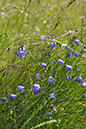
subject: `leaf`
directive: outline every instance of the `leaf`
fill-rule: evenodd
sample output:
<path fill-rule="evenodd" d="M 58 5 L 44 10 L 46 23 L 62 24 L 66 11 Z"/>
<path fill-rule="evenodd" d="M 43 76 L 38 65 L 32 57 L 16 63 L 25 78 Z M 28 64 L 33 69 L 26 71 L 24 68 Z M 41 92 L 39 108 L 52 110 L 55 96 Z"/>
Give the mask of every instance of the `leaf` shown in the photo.
<path fill-rule="evenodd" d="M 36 126 L 31 128 L 31 129 L 35 129 L 41 126 L 48 124 L 55 122 L 58 122 L 55 120 L 49 120 L 51 121 L 47 121 L 40 124 Z"/>

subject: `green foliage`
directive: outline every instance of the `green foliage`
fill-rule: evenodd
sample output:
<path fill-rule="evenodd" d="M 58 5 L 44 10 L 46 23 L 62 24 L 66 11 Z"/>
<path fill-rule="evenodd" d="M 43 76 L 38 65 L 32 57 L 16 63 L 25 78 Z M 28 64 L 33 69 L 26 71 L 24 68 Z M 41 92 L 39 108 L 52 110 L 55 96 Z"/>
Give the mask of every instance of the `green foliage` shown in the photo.
<path fill-rule="evenodd" d="M 34 128 L 41 129 L 79 129 L 86 129 L 86 116 L 85 118 L 86 113 L 85 108 L 86 110 L 86 97 L 83 96 L 86 92 L 76 80 L 76 76 L 81 76 L 84 83 L 86 80 L 86 38 L 85 34 L 86 30 L 86 16 L 85 18 L 86 13 L 85 8 L 86 2 L 85 0 L 77 1 L 77 0 L 68 7 L 69 0 L 63 1 L 65 0 L 20 0 L 22 1 L 14 0 L 1 0 L 0 3 L 0 97 L 6 97 L 8 101 L 4 102 L 0 101 L 0 129 L 36 129 Z M 26 54 L 24 58 L 20 58 L 14 53 L 18 53 L 20 45 L 24 45 L 26 50 Z M 40 84 L 40 92 L 35 96 L 32 91 L 33 89 L 33 84 Z M 57 70 L 55 77 L 55 81 L 52 86 L 52 84 L 48 83 L 49 76 L 53 76 L 54 70 Z M 73 52 L 71 59 L 67 58 L 67 54 L 73 50 L 77 53 L 80 53 L 79 57 L 75 57 Z M 18 85 L 25 86 L 23 93 L 19 92 L 17 88 Z M 73 66 L 72 71 L 68 71 L 64 68 L 66 64 Z M 60 65 L 57 60 L 60 58 L 65 61 L 65 65 Z M 11 94 L 16 94 L 17 96 L 15 100 L 11 100 L 9 96 Z M 50 45 L 53 41 L 57 43 L 55 49 L 51 48 Z M 39 64 L 45 62 L 46 62 L 47 66 L 44 70 Z M 49 98 L 49 96 L 54 91 L 56 99 Z M 74 39 L 79 39 L 80 41 L 79 45 L 74 44 Z M 43 35 L 47 36 L 43 42 L 39 37 Z M 33 76 L 37 73 L 40 73 L 40 78 L 38 79 Z M 68 75 L 72 76 L 72 80 L 68 82 L 67 77 Z M 46 114 L 47 110 L 52 113 L 51 117 Z M 56 60 L 56 64 L 52 64 L 52 60 Z M 4 77 L 3 74 L 6 69 L 7 73 Z M 75 70 L 75 64 L 79 65 Z M 14 65 L 18 66 L 18 68 L 13 68 Z M 46 102 L 43 107 L 42 101 Z M 57 38 L 52 34 L 56 34 L 58 36 Z M 59 42 L 63 46 L 59 47 Z M 53 39 L 48 38 L 53 36 Z M 7 13 L 3 15 L 2 12 Z M 57 25 L 55 30 L 55 25 Z M 7 49 L 10 47 L 10 50 Z M 31 65 L 33 62 L 33 66 Z"/>

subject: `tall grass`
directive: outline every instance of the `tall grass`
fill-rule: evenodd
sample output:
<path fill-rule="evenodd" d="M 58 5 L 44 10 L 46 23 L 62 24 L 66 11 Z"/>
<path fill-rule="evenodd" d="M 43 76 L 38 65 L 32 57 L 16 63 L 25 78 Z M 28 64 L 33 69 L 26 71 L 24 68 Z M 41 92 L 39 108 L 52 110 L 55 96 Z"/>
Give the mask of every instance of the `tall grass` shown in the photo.
<path fill-rule="evenodd" d="M 85 118 L 86 113 L 85 108 L 86 110 L 86 98 L 84 95 L 86 91 L 85 89 L 81 87 L 81 83 L 76 82 L 76 77 L 81 75 L 83 82 L 86 82 L 86 38 L 85 34 L 86 30 L 86 13 L 85 8 L 86 2 L 85 0 L 79 1 L 81 0 L 75 1 L 69 6 L 70 0 L 63 1 L 65 0 L 37 0 L 23 0 L 19 1 L 15 0 L 7 0 L 9 1 L 3 0 L 5 1 L 0 1 L 0 78 L 0 98 L 4 97 L 8 98 L 6 102 L 0 101 L 0 129 L 36 129 L 34 128 L 43 129 L 86 129 L 86 116 Z M 24 58 L 20 58 L 14 53 L 19 53 L 19 46 L 24 45 L 26 50 L 26 54 Z M 33 84 L 40 84 L 40 92 L 34 95 L 33 91 Z M 48 78 L 53 75 L 53 74 L 56 69 L 57 71 L 54 77 L 55 81 L 52 85 L 48 82 Z M 78 58 L 72 52 L 72 57 L 70 58 L 67 57 L 68 52 L 73 51 L 80 54 Z M 24 91 L 21 93 L 17 88 L 18 85 L 25 86 Z M 66 64 L 73 66 L 73 69 L 69 72 L 65 67 Z M 8 96 L 11 94 L 15 94 L 18 96 L 13 100 Z M 58 61 L 59 58 L 65 61 L 65 65 L 61 65 Z M 77 46 L 74 42 L 74 38 L 79 39 L 80 42 Z M 49 45 L 55 41 L 57 47 L 53 48 Z M 43 69 L 40 64 L 44 62 L 48 65 Z M 40 73 L 40 79 L 34 77 L 35 73 Z M 52 92 L 56 93 L 55 94 L 55 99 L 49 97 Z M 45 39 L 43 42 L 39 37 L 43 35 L 47 37 Z M 71 81 L 67 80 L 67 75 L 72 77 Z M 55 64 L 51 64 L 53 60 L 57 60 Z M 46 112 L 51 112 L 52 114 L 50 117 Z M 3 75 L 5 70 L 7 71 L 5 75 Z M 13 66 L 18 66 L 18 68 L 11 67 Z M 75 64 L 77 64 L 77 68 L 75 68 Z M 2 12 L 6 13 L 3 16 Z M 54 34 L 58 36 L 56 38 Z M 44 105 L 42 104 L 44 100 Z"/>

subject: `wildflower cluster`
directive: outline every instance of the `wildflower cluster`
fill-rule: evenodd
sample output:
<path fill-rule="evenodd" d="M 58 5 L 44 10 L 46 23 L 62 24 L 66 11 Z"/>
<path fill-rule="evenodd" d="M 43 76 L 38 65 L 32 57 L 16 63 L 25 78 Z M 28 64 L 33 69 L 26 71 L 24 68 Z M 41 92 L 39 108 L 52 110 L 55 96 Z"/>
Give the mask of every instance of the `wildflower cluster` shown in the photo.
<path fill-rule="evenodd" d="M 73 68 L 74 67 L 68 64 L 65 64 L 65 61 L 59 58 L 57 60 L 58 62 L 59 64 L 58 65 L 64 66 L 63 67 L 70 72 Z M 18 57 L 21 58 L 25 57 L 26 51 L 23 45 L 22 44 L 19 48 L 19 52 L 17 54 Z M 36 95 L 41 91 L 40 84 L 33 84 L 33 88 L 32 92 L 33 92 L 35 96 L 36 93 Z M 49 76 L 48 79 L 48 83 L 53 85 L 55 81 L 55 75 L 57 71 L 56 69 L 53 74 L 53 76 Z M 76 82 L 81 83 L 82 83 L 81 86 L 82 88 L 86 88 L 86 82 L 83 82 L 82 78 L 80 77 L 82 76 L 77 76 L 76 78 Z M 76 57 L 80 56 L 78 55 L 80 54 L 73 51 L 70 52 L 68 52 L 67 56 L 68 58 L 72 58 L 73 54 L 73 52 Z M 52 42 L 51 41 L 50 46 L 52 50 L 54 48 L 55 49 L 57 44 L 56 42 Z M 42 62 L 41 64 L 40 62 L 40 66 L 44 69 L 46 70 L 47 64 L 46 62 Z M 19 86 L 21 85 L 17 86 L 17 89 L 22 93 L 25 87 L 23 86 Z M 15 94 L 11 94 L 9 95 L 12 100 L 13 100 L 18 96 Z M 55 94 L 53 91 L 49 96 L 50 98 L 54 98 L 55 100 L 56 96 L 55 98 Z M 40 78 L 40 73 L 37 73 L 33 76 L 38 79 Z M 76 46 L 77 45 L 81 42 L 77 39 L 73 41 L 75 42 Z M 1 99 L 4 103 L 5 101 L 6 103 L 7 99 L 6 97 L 2 97 Z M 45 38 L 47 37 L 43 36 L 38 37 L 43 41 L 45 41 Z M 72 78 L 70 75 L 69 76 L 68 74 L 67 78 L 70 82 Z M 56 62 L 56 61 L 56 60 L 52 60 L 52 63 L 53 65 L 58 63 Z M 11 66 L 14 68 L 18 68 L 18 66 L 14 65 Z M 7 72 L 6 69 L 3 74 L 4 77 Z M 45 112 L 49 115 L 51 115 L 53 114 L 49 112 Z M 57 35 L 54 34 L 53 36 L 57 38 Z M 60 47 L 61 47 L 61 43 L 58 43 Z M 76 63 L 75 68 L 77 68 L 77 64 Z M 52 52 L 49 52 L 49 56 L 51 53 Z M 42 103 L 44 106 L 44 101 Z M 32 66 L 34 66 L 33 64 L 32 62 Z M 37 46 L 38 48 L 38 45 L 34 45 Z M 27 72 L 29 69 L 28 67 Z M 40 51 L 41 53 L 41 48 Z M 51 37 L 50 39 L 52 39 Z"/>

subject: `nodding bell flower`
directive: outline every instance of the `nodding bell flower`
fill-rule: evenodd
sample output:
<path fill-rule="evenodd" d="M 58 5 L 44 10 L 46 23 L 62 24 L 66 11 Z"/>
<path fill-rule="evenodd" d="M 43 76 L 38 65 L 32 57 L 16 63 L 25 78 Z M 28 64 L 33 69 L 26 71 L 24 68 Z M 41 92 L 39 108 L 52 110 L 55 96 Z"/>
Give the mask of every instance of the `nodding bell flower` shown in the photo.
<path fill-rule="evenodd" d="M 67 79 L 70 81 L 72 78 L 73 77 L 67 76 Z"/>
<path fill-rule="evenodd" d="M 5 102 L 7 101 L 7 98 L 1 98 L 2 101 Z"/>
<path fill-rule="evenodd" d="M 65 61 L 64 61 L 60 59 L 58 59 L 58 62 L 63 65 Z"/>
<path fill-rule="evenodd" d="M 40 78 L 40 77 L 39 73 L 38 73 L 34 75 L 34 77 L 39 78 Z"/>
<path fill-rule="evenodd" d="M 3 74 L 4 77 L 7 72 L 6 69 Z"/>
<path fill-rule="evenodd" d="M 53 48 L 57 47 L 56 46 L 56 43 L 52 43 L 49 45 Z"/>
<path fill-rule="evenodd" d="M 51 115 L 53 114 L 49 112 L 45 112 L 49 115 Z"/>
<path fill-rule="evenodd" d="M 74 41 L 76 45 L 79 45 L 77 44 L 81 42 L 77 39 L 74 40 Z"/>
<path fill-rule="evenodd" d="M 74 53 L 74 54 L 77 58 L 79 55 L 79 53 Z"/>
<path fill-rule="evenodd" d="M 1 12 L 2 17 L 3 16 L 6 16 L 6 13 L 5 12 Z"/>
<path fill-rule="evenodd" d="M 46 36 L 40 36 L 39 38 L 40 38 L 43 42 Z"/>
<path fill-rule="evenodd" d="M 21 47 L 18 53 L 18 57 L 21 58 L 23 58 L 25 56 L 26 52 L 25 53 L 25 48 L 22 49 Z"/>
<path fill-rule="evenodd" d="M 67 57 L 71 58 L 72 56 L 73 55 L 69 52 L 68 51 Z"/>
<path fill-rule="evenodd" d="M 83 82 L 81 77 L 79 75 L 76 79 L 76 81 L 80 83 Z"/>
<path fill-rule="evenodd" d="M 18 68 L 18 66 L 14 66 L 14 65 L 11 67 Z"/>
<path fill-rule="evenodd" d="M 10 97 L 13 101 L 17 95 L 13 94 L 10 94 Z"/>
<path fill-rule="evenodd" d="M 46 63 L 42 63 L 41 65 L 43 69 L 44 68 L 45 70 L 46 65 L 47 67 Z"/>
<path fill-rule="evenodd" d="M 55 80 L 52 76 L 51 76 L 48 78 L 48 83 L 49 81 L 52 85 Z"/>
<path fill-rule="evenodd" d="M 34 91 L 33 89 L 34 94 L 38 94 L 40 90 L 40 85 L 39 84 L 35 84 L 33 85 Z"/>
<path fill-rule="evenodd" d="M 86 88 L 86 82 L 83 82 L 82 86 L 81 84 L 82 88 Z"/>
<path fill-rule="evenodd" d="M 25 87 L 23 86 L 17 86 L 17 88 L 20 92 L 24 92 L 23 91 Z"/>
<path fill-rule="evenodd" d="M 55 64 L 57 62 L 54 60 L 53 59 L 52 64 Z"/>
<path fill-rule="evenodd" d="M 55 98 L 55 96 L 54 91 L 51 95 L 50 93 L 50 98 Z"/>
<path fill-rule="evenodd" d="M 73 67 L 69 65 L 65 65 L 66 69 L 69 71 L 71 71 Z"/>
<path fill-rule="evenodd" d="M 53 37 L 54 35 L 57 39 L 57 35 L 53 34 Z"/>

